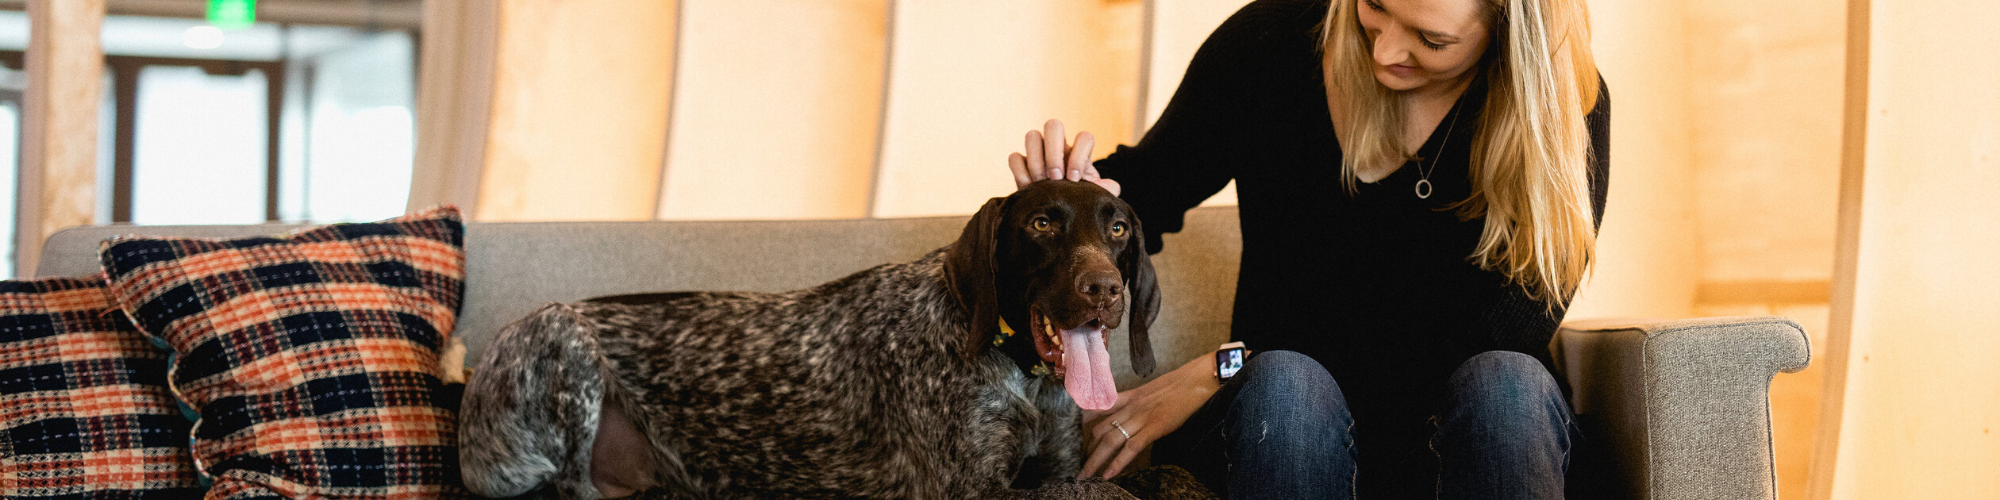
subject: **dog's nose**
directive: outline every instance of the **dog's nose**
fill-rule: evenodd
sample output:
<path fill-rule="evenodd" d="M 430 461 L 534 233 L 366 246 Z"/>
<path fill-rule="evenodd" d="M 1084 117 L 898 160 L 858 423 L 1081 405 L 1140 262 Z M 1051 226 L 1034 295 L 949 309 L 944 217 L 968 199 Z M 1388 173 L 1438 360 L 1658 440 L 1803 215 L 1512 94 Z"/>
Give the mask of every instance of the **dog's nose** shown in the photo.
<path fill-rule="evenodd" d="M 1123 287 L 1121 276 L 1116 272 L 1104 271 L 1082 273 L 1079 277 L 1077 290 L 1083 297 L 1094 305 L 1101 307 L 1114 304 L 1121 298 Z"/>

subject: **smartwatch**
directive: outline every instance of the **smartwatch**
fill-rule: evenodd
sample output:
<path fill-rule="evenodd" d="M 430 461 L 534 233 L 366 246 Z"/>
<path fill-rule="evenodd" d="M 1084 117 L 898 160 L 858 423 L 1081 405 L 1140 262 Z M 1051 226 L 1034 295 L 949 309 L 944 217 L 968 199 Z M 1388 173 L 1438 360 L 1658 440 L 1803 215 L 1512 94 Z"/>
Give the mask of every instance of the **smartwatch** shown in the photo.
<path fill-rule="evenodd" d="M 1221 345 L 1214 353 L 1216 370 L 1215 375 L 1218 382 L 1225 383 L 1237 374 L 1243 367 L 1249 352 L 1242 342 L 1232 342 Z"/>

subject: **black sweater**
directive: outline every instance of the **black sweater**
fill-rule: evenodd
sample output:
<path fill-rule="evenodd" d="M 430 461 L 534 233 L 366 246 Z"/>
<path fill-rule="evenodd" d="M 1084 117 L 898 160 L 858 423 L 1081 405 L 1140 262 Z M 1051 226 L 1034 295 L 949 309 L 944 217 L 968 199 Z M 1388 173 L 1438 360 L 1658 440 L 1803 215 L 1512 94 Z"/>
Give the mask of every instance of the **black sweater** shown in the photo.
<path fill-rule="evenodd" d="M 1336 378 L 1357 421 L 1355 430 L 1365 478 L 1372 464 L 1419 466 L 1429 460 L 1427 419 L 1440 407 L 1445 380 L 1461 362 L 1490 349 L 1519 351 L 1549 362 L 1548 344 L 1561 318 L 1498 272 L 1482 270 L 1468 260 L 1480 236 L 1485 219 L 1463 220 L 1446 206 L 1470 196 L 1469 156 L 1485 95 L 1484 85 L 1476 81 L 1455 104 L 1456 128 L 1439 151 L 1450 123 L 1441 123 L 1418 152 L 1436 191 L 1426 200 L 1414 196 L 1420 166 L 1412 161 L 1376 183 L 1359 183 L 1351 196 L 1340 181 L 1341 152 L 1332 128 L 1321 71 L 1318 26 L 1327 11 L 1326 0 L 1259 0 L 1243 8 L 1215 31 L 1199 49 L 1163 115 L 1136 146 L 1124 146 L 1095 165 L 1105 177 L 1117 180 L 1147 231 L 1149 249 L 1162 249 L 1158 234 L 1182 229 L 1184 213 L 1235 180 L 1238 189 L 1243 246 L 1232 327 L 1233 337 L 1257 351 L 1293 350 L 1317 359 Z M 1590 184 L 1595 217 L 1601 220 L 1608 174 L 1609 96 L 1603 91 L 1588 121 L 1594 152 Z"/>

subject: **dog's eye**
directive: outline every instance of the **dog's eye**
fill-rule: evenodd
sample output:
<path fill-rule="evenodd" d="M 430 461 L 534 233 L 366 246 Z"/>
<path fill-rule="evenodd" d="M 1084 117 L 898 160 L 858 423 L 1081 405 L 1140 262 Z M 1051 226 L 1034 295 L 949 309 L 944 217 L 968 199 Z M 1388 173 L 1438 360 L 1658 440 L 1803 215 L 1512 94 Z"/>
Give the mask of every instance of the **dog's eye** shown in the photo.
<path fill-rule="evenodd" d="M 1110 234 L 1115 237 L 1123 237 L 1127 231 L 1127 224 L 1123 221 L 1116 221 L 1111 224 L 1110 230 Z"/>
<path fill-rule="evenodd" d="M 1049 231 L 1052 226 L 1052 222 L 1048 219 L 1044 217 L 1036 217 L 1031 223 L 1033 228 L 1038 231 Z"/>

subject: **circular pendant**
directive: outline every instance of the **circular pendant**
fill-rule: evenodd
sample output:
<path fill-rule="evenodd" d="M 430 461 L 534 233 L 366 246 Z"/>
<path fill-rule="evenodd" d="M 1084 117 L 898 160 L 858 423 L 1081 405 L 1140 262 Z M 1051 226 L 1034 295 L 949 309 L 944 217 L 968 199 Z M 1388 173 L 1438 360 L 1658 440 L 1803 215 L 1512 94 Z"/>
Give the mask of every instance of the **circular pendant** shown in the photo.
<path fill-rule="evenodd" d="M 1420 179 L 1415 186 L 1415 192 L 1418 198 L 1422 199 L 1426 199 L 1431 195 L 1432 189 L 1431 183 L 1426 179 Z"/>

